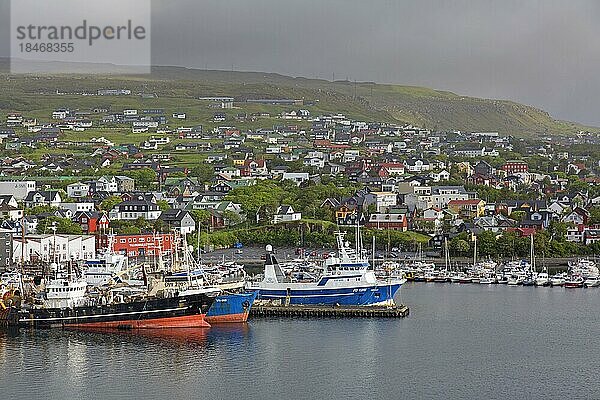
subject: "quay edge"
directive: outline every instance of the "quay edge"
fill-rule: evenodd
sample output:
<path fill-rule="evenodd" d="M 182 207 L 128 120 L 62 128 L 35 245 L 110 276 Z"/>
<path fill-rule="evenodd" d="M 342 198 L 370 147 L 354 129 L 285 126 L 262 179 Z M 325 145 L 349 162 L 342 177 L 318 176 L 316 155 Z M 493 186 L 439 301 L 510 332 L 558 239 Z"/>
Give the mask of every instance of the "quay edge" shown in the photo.
<path fill-rule="evenodd" d="M 400 318 L 407 317 L 410 312 L 409 307 L 405 305 L 400 305 L 392 307 L 380 306 L 347 307 L 343 306 L 317 306 L 295 305 L 259 305 L 255 304 L 250 312 L 252 317 L 290 317 L 313 318 Z"/>

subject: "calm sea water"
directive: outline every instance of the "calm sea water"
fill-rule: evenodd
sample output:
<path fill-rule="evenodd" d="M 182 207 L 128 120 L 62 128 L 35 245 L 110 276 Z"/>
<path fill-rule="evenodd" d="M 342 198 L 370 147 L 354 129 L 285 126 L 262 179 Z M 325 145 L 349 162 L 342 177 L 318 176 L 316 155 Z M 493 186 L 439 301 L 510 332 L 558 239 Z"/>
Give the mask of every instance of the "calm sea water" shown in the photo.
<path fill-rule="evenodd" d="M 0 399 L 15 399 L 360 399 L 437 398 L 454 399 L 477 398 L 600 398 L 598 337 L 600 324 L 600 289 L 573 289 L 413 283 L 402 288 L 400 300 L 412 307 L 409 318 L 394 320 L 354 320 L 254 319 L 246 325 L 200 331 L 148 332 L 143 335 L 127 333 L 95 333 L 60 331 L 0 331 Z"/>

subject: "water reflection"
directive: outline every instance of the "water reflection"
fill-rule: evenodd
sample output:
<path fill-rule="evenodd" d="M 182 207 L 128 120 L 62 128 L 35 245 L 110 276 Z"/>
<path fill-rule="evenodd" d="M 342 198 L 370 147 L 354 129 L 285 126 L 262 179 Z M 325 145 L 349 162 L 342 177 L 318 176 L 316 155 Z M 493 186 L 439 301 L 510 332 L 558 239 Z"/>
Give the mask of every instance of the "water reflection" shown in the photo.
<path fill-rule="evenodd" d="M 124 330 L 120 329 L 100 329 L 80 328 L 69 331 L 74 332 L 80 335 L 88 334 L 87 340 L 109 341 L 130 342 L 138 342 L 142 339 L 163 344 L 190 345 L 205 345 L 210 328 L 175 328 L 153 329 Z"/>
<path fill-rule="evenodd" d="M 600 361 L 590 350 L 600 322 L 600 291 L 475 285 L 409 284 L 403 288 L 403 298 L 411 307 L 411 316 L 397 320 L 355 319 L 252 319 L 246 324 L 214 326 L 208 330 L 86 331 L 44 330 L 0 331 L 0 368 L 11 372 L 0 376 L 0 398 L 24 398 L 23 394 L 44 394 L 44 398 L 229 398 L 256 398 L 271 400 L 286 398 L 335 399 L 358 398 L 571 398 L 600 398 L 600 386 L 594 384 Z M 565 373 L 577 370 L 566 379 Z"/>

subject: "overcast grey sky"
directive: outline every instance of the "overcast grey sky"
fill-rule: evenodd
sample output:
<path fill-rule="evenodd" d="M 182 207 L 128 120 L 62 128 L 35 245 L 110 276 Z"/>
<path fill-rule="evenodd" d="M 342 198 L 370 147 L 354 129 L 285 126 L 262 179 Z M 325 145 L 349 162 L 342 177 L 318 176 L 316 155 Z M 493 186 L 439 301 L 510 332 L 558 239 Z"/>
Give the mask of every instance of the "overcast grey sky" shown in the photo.
<path fill-rule="evenodd" d="M 157 65 L 178 65 L 201 68 L 235 70 L 278 72 L 286 75 L 326 78 L 360 80 L 425 86 L 475 96 L 510 99 L 540 107 L 560 118 L 600 125 L 600 114 L 596 111 L 600 98 L 600 2 L 592 0 L 530 0 L 416 0 L 412 1 L 346 0 L 153 0 L 152 41 L 153 63 Z M 0 0 L 0 15 L 6 15 L 5 0 Z"/>

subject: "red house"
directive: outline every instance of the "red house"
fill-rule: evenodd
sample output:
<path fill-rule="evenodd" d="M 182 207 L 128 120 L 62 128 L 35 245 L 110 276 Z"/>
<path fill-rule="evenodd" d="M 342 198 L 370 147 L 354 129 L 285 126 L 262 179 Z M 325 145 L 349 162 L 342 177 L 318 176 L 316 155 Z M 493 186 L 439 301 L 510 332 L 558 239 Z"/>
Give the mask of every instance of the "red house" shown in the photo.
<path fill-rule="evenodd" d="M 72 218 L 72 221 L 80 225 L 82 229 L 83 233 L 89 234 L 93 234 L 99 232 L 106 232 L 108 228 L 110 222 L 107 215 L 104 213 L 100 213 L 93 211 L 77 211 Z"/>

